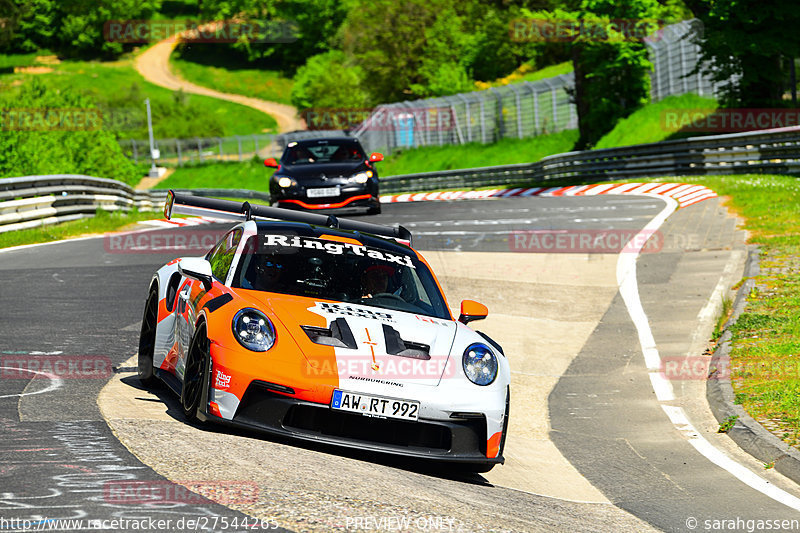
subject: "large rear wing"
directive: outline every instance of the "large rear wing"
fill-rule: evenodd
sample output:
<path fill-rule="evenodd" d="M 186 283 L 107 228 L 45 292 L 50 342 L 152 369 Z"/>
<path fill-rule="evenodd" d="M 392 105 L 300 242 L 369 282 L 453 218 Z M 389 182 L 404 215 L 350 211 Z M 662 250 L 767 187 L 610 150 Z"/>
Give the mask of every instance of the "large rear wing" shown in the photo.
<path fill-rule="evenodd" d="M 165 216 L 169 221 L 173 214 L 181 214 L 212 217 L 226 220 L 241 221 L 254 218 L 282 220 L 355 231 L 394 239 L 411 245 L 411 232 L 401 225 L 389 226 L 339 218 L 334 216 L 303 212 L 242 202 L 201 197 L 168 190 L 164 211 Z"/>

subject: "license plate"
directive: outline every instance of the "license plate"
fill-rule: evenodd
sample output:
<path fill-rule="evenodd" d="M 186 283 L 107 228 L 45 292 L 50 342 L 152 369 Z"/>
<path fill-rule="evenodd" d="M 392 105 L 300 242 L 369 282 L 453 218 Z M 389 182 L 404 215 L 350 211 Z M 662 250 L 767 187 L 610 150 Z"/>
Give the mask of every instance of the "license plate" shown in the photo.
<path fill-rule="evenodd" d="M 313 188 L 307 189 L 306 193 L 309 198 L 330 197 L 339 196 L 340 192 L 339 187 L 328 187 L 326 188 Z"/>
<path fill-rule="evenodd" d="M 403 419 L 418 421 L 419 402 L 344 391 L 335 388 L 332 399 L 331 409 L 359 413 L 369 416 Z"/>

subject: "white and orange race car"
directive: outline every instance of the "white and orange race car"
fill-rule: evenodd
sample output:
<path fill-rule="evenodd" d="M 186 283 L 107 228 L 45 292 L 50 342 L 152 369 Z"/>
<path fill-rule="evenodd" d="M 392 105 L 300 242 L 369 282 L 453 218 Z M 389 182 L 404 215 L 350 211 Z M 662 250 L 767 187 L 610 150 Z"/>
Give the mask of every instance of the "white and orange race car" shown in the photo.
<path fill-rule="evenodd" d="M 458 321 L 452 316 L 440 286 L 424 258 L 410 246 L 411 234 L 401 226 L 390 227 L 321 215 L 169 192 L 165 209 L 167 219 L 176 213 L 209 215 L 240 220 L 204 257 L 179 258 L 160 268 L 152 278 L 146 302 L 138 356 L 138 375 L 146 385 L 162 380 L 181 397 L 182 410 L 189 420 L 210 421 L 306 440 L 375 451 L 460 463 L 466 470 L 485 471 L 502 462 L 508 421 L 510 369 L 500 346 L 489 337 L 466 326 L 468 322 L 487 317 L 487 307 L 465 299 Z"/>

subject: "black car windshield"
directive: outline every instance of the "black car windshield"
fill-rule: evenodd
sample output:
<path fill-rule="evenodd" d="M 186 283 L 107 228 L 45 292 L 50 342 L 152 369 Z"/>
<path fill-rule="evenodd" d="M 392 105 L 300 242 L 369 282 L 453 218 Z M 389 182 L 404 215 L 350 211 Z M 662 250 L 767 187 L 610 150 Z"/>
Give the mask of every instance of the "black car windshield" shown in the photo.
<path fill-rule="evenodd" d="M 355 240 L 343 242 L 334 238 L 317 238 L 308 236 L 279 234 L 262 234 L 248 238 L 233 281 L 233 287 L 366 305 L 414 313 L 446 319 L 450 318 L 444 299 L 430 271 L 425 264 L 409 254 L 361 245 Z"/>
<path fill-rule="evenodd" d="M 365 154 L 358 144 L 351 142 L 326 141 L 320 144 L 305 144 L 293 143 L 288 146 L 281 160 L 287 164 L 304 164 L 346 162 L 356 162 L 365 160 Z"/>

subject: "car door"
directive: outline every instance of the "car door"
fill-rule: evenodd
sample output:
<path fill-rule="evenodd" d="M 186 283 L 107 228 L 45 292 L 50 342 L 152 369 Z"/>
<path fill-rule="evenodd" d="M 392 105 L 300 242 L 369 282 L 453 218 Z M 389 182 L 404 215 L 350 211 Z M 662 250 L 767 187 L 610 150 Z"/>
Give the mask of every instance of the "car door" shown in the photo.
<path fill-rule="evenodd" d="M 212 298 L 220 294 L 220 285 L 224 284 L 231 266 L 242 235 L 242 228 L 236 228 L 225 234 L 206 257 L 211 265 L 213 278 L 213 285 L 211 291 L 206 291 L 201 281 L 183 277 L 179 286 L 176 310 L 176 337 L 179 349 L 178 361 L 176 363 L 176 374 L 182 381 L 184 372 L 186 358 L 191 341 L 194 334 L 199 302 L 208 293 Z"/>

